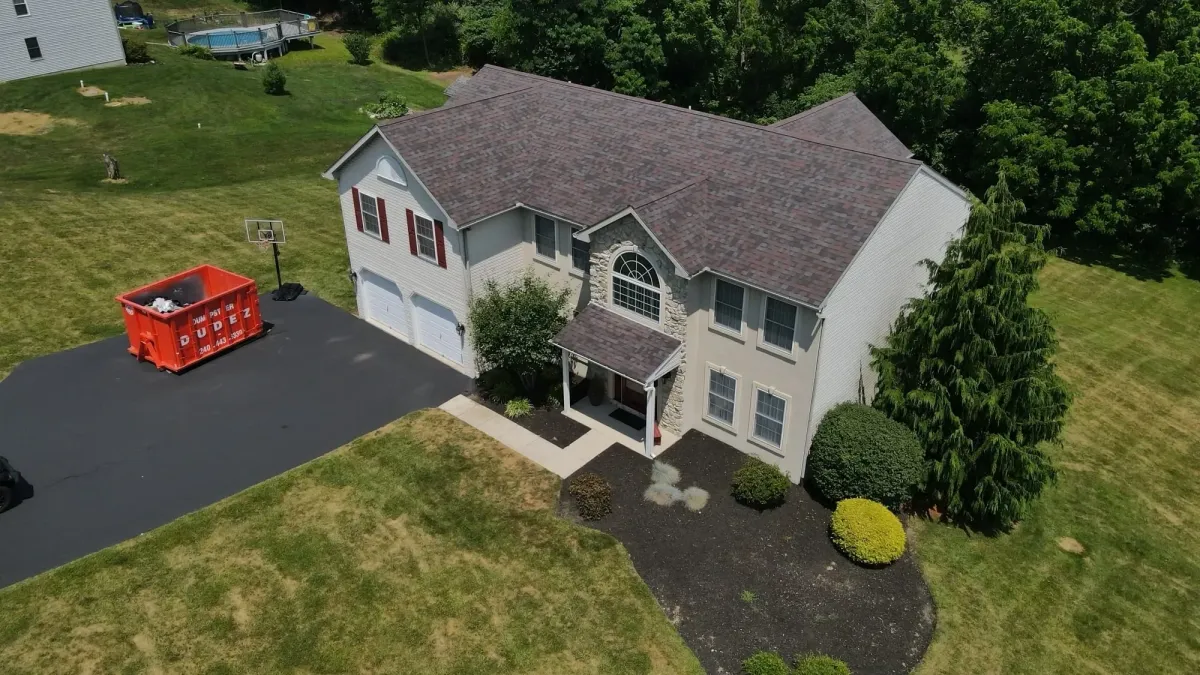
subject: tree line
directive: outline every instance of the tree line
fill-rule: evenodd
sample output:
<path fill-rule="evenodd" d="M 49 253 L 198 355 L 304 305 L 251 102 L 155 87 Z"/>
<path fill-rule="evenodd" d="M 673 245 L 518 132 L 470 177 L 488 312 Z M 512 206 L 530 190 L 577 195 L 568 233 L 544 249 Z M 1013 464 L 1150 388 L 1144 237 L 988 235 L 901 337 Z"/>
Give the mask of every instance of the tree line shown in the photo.
<path fill-rule="evenodd" d="M 1013 196 L 1027 205 L 1027 219 L 1047 225 L 1052 246 L 1133 254 L 1162 266 L 1200 254 L 1200 0 L 458 0 L 298 0 L 305 10 L 336 9 L 348 24 L 393 35 L 393 57 L 410 65 L 494 64 L 756 122 L 772 122 L 853 90 L 920 158 L 979 195 L 1004 171 Z"/>

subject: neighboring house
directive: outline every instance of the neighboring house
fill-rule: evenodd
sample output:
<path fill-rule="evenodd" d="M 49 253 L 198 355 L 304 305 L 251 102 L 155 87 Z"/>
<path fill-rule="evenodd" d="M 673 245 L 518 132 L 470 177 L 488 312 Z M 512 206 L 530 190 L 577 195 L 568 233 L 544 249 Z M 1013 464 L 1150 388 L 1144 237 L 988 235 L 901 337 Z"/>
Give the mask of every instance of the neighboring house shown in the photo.
<path fill-rule="evenodd" d="M 125 64 L 125 56 L 112 7 L 107 0 L 0 0 L 0 82 L 60 72 Z"/>
<path fill-rule="evenodd" d="M 874 394 L 868 346 L 881 342 L 905 301 L 920 294 L 927 274 L 920 261 L 939 258 L 966 221 L 970 202 L 963 192 L 917 160 L 852 94 L 766 127 L 489 66 L 460 85 L 444 107 L 378 124 L 325 173 L 338 182 L 360 315 L 473 375 L 476 369 L 464 324 L 470 299 L 488 279 L 511 280 L 530 268 L 569 288 L 578 313 L 554 342 L 562 349 L 565 378 L 569 360 L 604 380 L 611 399 L 677 435 L 695 428 L 778 465 L 800 480 L 812 432 L 826 410 L 838 402 Z"/>

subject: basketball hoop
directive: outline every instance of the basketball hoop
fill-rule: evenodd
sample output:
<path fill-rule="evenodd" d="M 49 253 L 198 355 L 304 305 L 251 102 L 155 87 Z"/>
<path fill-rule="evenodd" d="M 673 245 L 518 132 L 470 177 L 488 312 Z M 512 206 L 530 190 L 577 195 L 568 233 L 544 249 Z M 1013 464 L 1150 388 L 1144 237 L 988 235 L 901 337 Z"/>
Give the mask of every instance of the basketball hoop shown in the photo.
<path fill-rule="evenodd" d="M 278 245 L 286 243 L 286 234 L 282 220 L 268 219 L 254 219 L 246 218 L 244 223 L 247 240 L 264 252 L 269 250 L 273 252 L 278 285 L 283 285 L 279 261 L 279 252 Z"/>

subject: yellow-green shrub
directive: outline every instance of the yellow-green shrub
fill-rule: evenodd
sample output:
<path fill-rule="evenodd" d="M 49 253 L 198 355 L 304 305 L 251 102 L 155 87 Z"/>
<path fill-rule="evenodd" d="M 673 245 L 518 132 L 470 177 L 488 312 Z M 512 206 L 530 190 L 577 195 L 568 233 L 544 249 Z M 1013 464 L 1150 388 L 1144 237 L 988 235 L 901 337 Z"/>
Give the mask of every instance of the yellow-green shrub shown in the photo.
<path fill-rule="evenodd" d="M 903 554 L 907 542 L 903 526 L 898 518 L 882 504 L 867 499 L 853 498 L 838 502 L 832 518 L 830 531 L 833 543 L 850 559 L 863 564 L 880 565 L 891 563 Z"/>

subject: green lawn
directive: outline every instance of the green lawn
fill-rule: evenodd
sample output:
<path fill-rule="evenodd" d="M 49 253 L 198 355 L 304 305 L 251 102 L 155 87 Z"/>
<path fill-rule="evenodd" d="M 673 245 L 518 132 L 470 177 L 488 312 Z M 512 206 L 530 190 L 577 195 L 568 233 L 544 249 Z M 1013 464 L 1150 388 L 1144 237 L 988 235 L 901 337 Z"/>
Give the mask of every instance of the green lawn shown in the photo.
<path fill-rule="evenodd" d="M 372 125 L 357 109 L 386 90 L 401 90 L 415 107 L 435 107 L 443 102 L 442 85 L 427 76 L 384 65 L 352 66 L 339 40 L 322 35 L 315 50 L 291 52 L 280 61 L 288 76 L 289 96 L 271 97 L 262 92 L 258 72 L 237 72 L 228 64 L 181 57 L 166 47 L 150 47 L 158 64 L 73 73 L 0 84 L 0 113 L 22 111 L 51 114 L 57 122 L 45 133 L 27 136 L 0 135 L 0 331 L 0 378 L 22 360 L 118 333 L 122 324 L 113 295 L 196 264 L 210 262 L 255 277 L 264 291 L 275 283 L 271 257 L 244 243 L 244 217 L 283 218 L 290 242 L 282 249 L 287 278 L 350 310 L 353 302 L 336 188 L 319 174 Z M 102 98 L 86 98 L 75 92 L 80 78 L 109 92 L 111 97 L 140 96 L 152 100 L 148 105 L 105 108 Z M 116 156 L 129 182 L 123 185 L 104 184 L 103 152 Z"/>
<path fill-rule="evenodd" d="M 0 660 L 6 673 L 80 672 L 265 673 L 325 672 L 384 673 L 701 673 L 699 666 L 632 567 L 624 548 L 610 536 L 556 517 L 557 478 L 442 411 L 417 412 L 328 455 L 143 536 L 0 591 Z"/>
<path fill-rule="evenodd" d="M 916 523 L 915 545 L 938 606 L 938 629 L 921 673 L 1200 673 L 1200 422 L 1200 284 L 1175 276 L 1162 282 L 1140 281 L 1115 271 L 1054 260 L 1041 275 L 1043 290 L 1035 300 L 1054 317 L 1061 341 L 1060 369 L 1076 394 L 1063 448 L 1054 452 L 1062 478 L 1013 534 L 992 539 L 925 522 Z M 1083 557 L 1064 552 L 1056 544 L 1061 536 L 1076 539 L 1087 549 Z"/>

